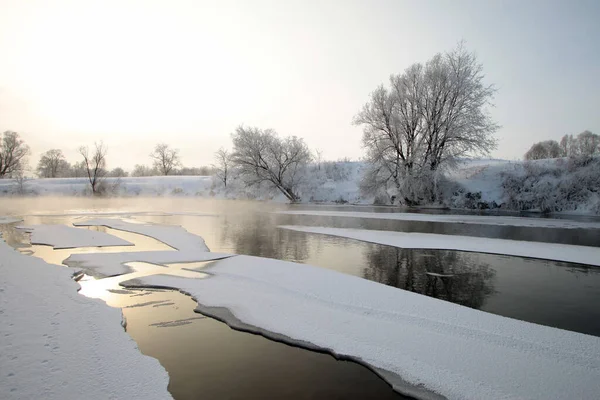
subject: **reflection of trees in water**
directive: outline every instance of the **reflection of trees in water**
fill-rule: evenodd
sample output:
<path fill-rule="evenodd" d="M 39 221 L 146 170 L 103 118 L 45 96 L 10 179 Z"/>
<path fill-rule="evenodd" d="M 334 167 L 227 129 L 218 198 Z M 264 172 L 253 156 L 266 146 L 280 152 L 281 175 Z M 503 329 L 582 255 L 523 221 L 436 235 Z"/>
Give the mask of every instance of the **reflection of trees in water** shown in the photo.
<path fill-rule="evenodd" d="M 368 266 L 364 271 L 364 278 L 410 291 L 442 299 L 473 308 L 481 308 L 487 296 L 494 292 L 493 280 L 496 272 L 488 265 L 476 261 L 476 257 L 467 254 L 454 251 L 436 250 L 413 250 L 385 246 L 371 245 L 367 256 Z"/>
<path fill-rule="evenodd" d="M 29 241 L 28 236 L 29 234 L 24 231 L 15 229 L 18 223 L 14 223 L 12 224 L 0 224 L 0 235 L 5 242 L 9 245 L 13 247 L 25 247 Z"/>
<path fill-rule="evenodd" d="M 277 229 L 274 215 L 266 213 L 249 213 L 248 215 L 231 217 L 227 216 L 220 227 L 221 233 L 221 243 L 228 245 L 235 254 L 249 255 L 286 260 L 293 260 L 302 261 L 308 258 L 308 253 L 307 235 L 301 233 L 283 229 Z"/>

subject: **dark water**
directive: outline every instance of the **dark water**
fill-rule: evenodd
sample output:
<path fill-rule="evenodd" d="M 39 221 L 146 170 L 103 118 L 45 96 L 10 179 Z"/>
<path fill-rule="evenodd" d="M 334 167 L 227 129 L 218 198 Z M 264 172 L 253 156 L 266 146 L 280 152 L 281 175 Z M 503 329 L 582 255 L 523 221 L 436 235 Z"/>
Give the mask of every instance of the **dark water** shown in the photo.
<path fill-rule="evenodd" d="M 496 314 L 569 330 L 600 336 L 600 268 L 566 263 L 455 251 L 410 250 L 360 242 L 355 240 L 277 229 L 278 225 L 312 225 L 453 234 L 600 246 L 599 230 L 533 228 L 321 217 L 278 215 L 267 212 L 287 206 L 269 204 L 230 202 L 209 202 L 192 199 L 154 199 L 141 201 L 132 199 L 78 204 L 74 208 L 98 211 L 166 211 L 212 213 L 216 216 L 169 215 L 163 216 L 132 215 L 133 220 L 180 225 L 204 238 L 211 251 L 260 256 L 316 265 Z M 171 379 L 169 389 L 177 399 L 214 398 L 399 398 L 388 385 L 366 368 L 351 362 L 337 361 L 330 356 L 311 352 L 270 341 L 261 337 L 234 331 L 221 323 L 193 312 L 194 302 L 184 295 L 170 291 L 151 291 L 133 292 L 120 289 L 116 292 L 101 291 L 98 295 L 114 306 L 122 307 L 128 322 L 127 329 L 144 353 L 157 358 L 169 372 Z M 36 254 L 52 262 L 59 262 L 67 256 L 40 246 L 34 246 Z M 26 217 L 26 223 L 67 223 L 76 217 Z M 160 245 L 134 235 L 123 237 L 146 249 Z M 6 231 L 5 239 L 14 245 L 24 241 L 23 234 Z M 29 209 L 21 212 L 44 211 L 56 212 L 56 207 L 33 209 Z"/>

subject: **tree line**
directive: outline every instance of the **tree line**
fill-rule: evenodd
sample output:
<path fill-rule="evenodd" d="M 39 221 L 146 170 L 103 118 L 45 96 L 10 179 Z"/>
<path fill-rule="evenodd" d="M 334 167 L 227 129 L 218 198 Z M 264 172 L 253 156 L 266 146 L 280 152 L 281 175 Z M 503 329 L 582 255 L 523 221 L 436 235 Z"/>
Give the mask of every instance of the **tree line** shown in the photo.
<path fill-rule="evenodd" d="M 564 135 L 560 141 L 548 140 L 535 143 L 531 147 L 524 155 L 524 160 L 530 160 L 547 159 L 565 157 L 588 157 L 600 155 L 600 136 L 587 130 L 575 136 L 568 134 Z"/>
<path fill-rule="evenodd" d="M 496 87 L 485 82 L 483 68 L 474 53 L 470 52 L 461 43 L 451 51 L 437 54 L 425 63 L 415 63 L 400 73 L 391 75 L 388 84 L 377 87 L 353 119 L 353 123 L 363 128 L 362 142 L 366 167 L 359 185 L 364 194 L 387 197 L 392 204 L 396 198 L 401 204 L 414 205 L 439 201 L 442 195 L 438 187 L 447 170 L 454 167 L 460 159 L 488 155 L 497 145 L 495 134 L 499 126 L 491 117 L 489 111 L 496 92 Z M 320 151 L 313 153 L 302 138 L 294 136 L 280 136 L 275 130 L 241 125 L 231 134 L 231 149 L 220 148 L 215 155 L 215 162 L 210 171 L 225 188 L 235 179 L 248 186 L 261 185 L 281 192 L 290 202 L 298 202 L 301 198 L 303 185 L 315 170 L 314 161 L 320 167 L 322 155 Z M 81 147 L 82 161 L 69 167 L 60 150 L 51 150 L 45 153 L 38 165 L 38 175 L 50 177 L 55 176 L 61 170 L 88 177 L 93 189 L 95 177 L 126 174 L 122 169 L 106 170 L 105 160 L 106 148 L 100 143 L 90 150 Z M 598 153 L 598 136 L 586 131 L 575 137 L 567 134 L 560 142 L 548 141 L 535 144 L 526 155 L 527 159 L 555 156 Z M 132 176 L 167 175 L 178 173 L 203 174 L 209 170 L 186 169 L 181 166 L 178 151 L 165 144 L 158 144 L 151 154 L 152 166 L 135 165 Z M 27 156 L 28 149 L 15 133 L 4 133 L 2 153 L 14 153 L 14 156 L 0 155 L 0 176 L 14 172 L 15 167 L 6 167 L 7 163 L 17 164 Z"/>

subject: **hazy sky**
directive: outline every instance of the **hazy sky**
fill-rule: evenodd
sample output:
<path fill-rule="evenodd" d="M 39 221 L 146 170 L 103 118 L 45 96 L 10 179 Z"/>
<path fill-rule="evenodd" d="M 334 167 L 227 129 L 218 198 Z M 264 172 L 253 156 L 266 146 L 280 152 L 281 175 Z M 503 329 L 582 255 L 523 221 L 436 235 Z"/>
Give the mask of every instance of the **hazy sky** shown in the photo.
<path fill-rule="evenodd" d="M 502 128 L 498 133 L 499 146 L 492 156 L 511 159 L 520 158 L 533 142 L 588 130 L 600 132 L 600 1 L 309 1 L 99 0 L 0 0 L 0 130 L 18 130 L 33 149 L 31 164 L 36 164 L 40 153 L 51 148 L 62 148 L 70 161 L 78 161 L 76 147 L 102 139 L 109 147 L 109 166 L 130 169 L 137 163 L 150 164 L 148 155 L 156 142 L 164 141 L 179 149 L 186 166 L 209 165 L 217 148 L 230 145 L 230 133 L 240 124 L 276 129 L 282 135 L 302 136 L 311 148 L 322 149 L 326 159 L 361 158 L 361 129 L 350 122 L 375 87 L 414 62 L 424 62 L 436 53 L 452 49 L 462 38 L 483 64 L 488 82 L 498 86 L 493 115 Z"/>

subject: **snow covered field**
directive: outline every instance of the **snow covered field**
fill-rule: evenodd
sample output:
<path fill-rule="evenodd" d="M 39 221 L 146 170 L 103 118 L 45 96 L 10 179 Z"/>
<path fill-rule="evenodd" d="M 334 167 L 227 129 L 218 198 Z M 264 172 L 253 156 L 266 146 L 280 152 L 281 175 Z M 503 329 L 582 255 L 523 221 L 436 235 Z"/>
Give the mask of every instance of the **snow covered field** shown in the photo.
<path fill-rule="evenodd" d="M 22 255 L 0 240 L 0 398 L 4 400 L 15 399 L 113 399 L 122 398 L 167 399 L 172 397 L 167 390 L 168 376 L 157 360 L 140 354 L 135 343 L 123 329 L 121 311 L 110 307 L 100 301 L 87 298 L 77 293 L 79 285 L 72 280 L 73 270 L 47 263 L 38 258 Z"/>

